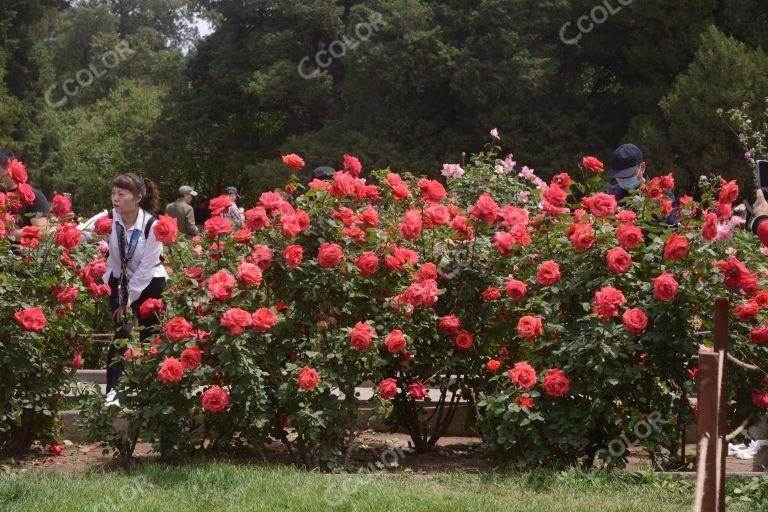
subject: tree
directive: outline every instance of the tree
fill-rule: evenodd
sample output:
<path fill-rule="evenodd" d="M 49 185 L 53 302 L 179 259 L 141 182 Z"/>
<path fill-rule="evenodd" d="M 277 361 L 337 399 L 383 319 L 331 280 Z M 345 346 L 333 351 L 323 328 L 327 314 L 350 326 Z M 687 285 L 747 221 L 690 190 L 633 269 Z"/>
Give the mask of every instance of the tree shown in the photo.
<path fill-rule="evenodd" d="M 753 186 L 753 171 L 744 158 L 736 137 L 718 116 L 718 110 L 739 107 L 745 100 L 760 108 L 763 99 L 768 97 L 768 56 L 761 50 L 751 50 L 742 43 L 723 34 L 718 28 L 712 26 L 701 36 L 701 45 L 688 69 L 679 75 L 669 92 L 660 102 L 662 116 L 660 124 L 633 127 L 646 137 L 648 153 L 658 162 L 675 171 L 678 185 L 685 190 L 691 190 L 700 175 L 711 173 L 721 174 L 727 179 L 738 178 L 742 186 Z"/>

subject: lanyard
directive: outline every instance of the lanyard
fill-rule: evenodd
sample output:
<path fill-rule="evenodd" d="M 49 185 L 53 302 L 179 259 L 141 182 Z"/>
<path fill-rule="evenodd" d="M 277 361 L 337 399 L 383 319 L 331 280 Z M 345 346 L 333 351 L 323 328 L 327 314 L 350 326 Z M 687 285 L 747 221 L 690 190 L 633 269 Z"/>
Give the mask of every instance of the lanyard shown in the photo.
<path fill-rule="evenodd" d="M 128 289 L 127 266 L 133 257 L 138 243 L 141 230 L 135 224 L 128 247 L 127 252 L 125 247 L 126 243 L 125 230 L 121 222 L 116 222 L 116 229 L 118 237 L 119 250 L 121 262 L 121 273 L 119 281 L 120 303 L 126 307 L 128 304 Z M 143 219 L 143 211 L 142 213 L 142 221 Z"/>

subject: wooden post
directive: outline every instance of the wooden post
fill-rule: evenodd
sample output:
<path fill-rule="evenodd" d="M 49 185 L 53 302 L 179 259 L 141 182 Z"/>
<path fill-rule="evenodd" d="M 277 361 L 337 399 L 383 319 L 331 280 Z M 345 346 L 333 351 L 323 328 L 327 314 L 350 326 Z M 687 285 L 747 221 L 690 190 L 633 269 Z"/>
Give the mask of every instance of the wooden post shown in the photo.
<path fill-rule="evenodd" d="M 705 460 L 698 466 L 704 470 L 704 475 L 698 475 L 697 496 L 697 512 L 725 512 L 725 465 L 727 453 L 726 430 L 728 325 L 729 303 L 726 298 L 718 298 L 715 303 L 714 352 L 699 352 L 699 384 L 697 430 L 698 450 L 697 456 Z"/>

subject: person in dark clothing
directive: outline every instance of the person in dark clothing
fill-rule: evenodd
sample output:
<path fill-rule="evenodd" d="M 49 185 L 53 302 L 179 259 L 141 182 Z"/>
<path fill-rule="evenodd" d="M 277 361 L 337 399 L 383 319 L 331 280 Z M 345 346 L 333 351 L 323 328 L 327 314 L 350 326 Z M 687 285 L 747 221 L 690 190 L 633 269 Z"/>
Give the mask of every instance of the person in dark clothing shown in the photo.
<path fill-rule="evenodd" d="M 35 197 L 32 204 L 22 204 L 15 214 L 16 218 L 16 223 L 18 227 L 32 226 L 43 228 L 48 225 L 48 216 L 50 209 L 48 201 L 43 193 L 36 188 L 31 187 Z M 5 148 L 0 148 L 0 185 L 5 192 L 13 192 L 17 190 L 18 186 L 11 177 L 8 168 L 9 161 L 15 159 L 15 155 L 9 150 Z"/>
<path fill-rule="evenodd" d="M 642 151 L 635 144 L 625 144 L 618 147 L 614 152 L 611 159 L 611 167 L 609 173 L 609 178 L 617 182 L 606 188 L 605 193 L 612 195 L 619 202 L 629 195 L 631 191 L 638 188 L 646 182 L 645 174 L 646 165 Z M 678 221 L 675 205 L 676 199 L 672 191 L 664 189 L 662 193 L 672 201 L 673 207 L 671 211 L 662 221 L 667 224 L 675 225 Z"/>
<path fill-rule="evenodd" d="M 766 246 L 768 246 L 768 203 L 764 196 L 763 190 L 758 188 L 756 192 L 756 200 L 754 204 L 752 213 L 754 218 L 751 224 L 751 231 L 758 236 L 761 242 Z"/>

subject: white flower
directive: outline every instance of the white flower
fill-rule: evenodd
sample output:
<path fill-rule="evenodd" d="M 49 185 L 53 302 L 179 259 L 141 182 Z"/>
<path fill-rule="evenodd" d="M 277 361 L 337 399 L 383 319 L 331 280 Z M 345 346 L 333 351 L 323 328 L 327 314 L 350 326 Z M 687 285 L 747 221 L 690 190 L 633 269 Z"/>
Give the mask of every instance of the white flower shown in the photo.
<path fill-rule="evenodd" d="M 501 165 L 496 165 L 494 168 L 495 172 L 498 174 L 504 174 L 505 172 L 505 170 L 503 166 Z"/>
<path fill-rule="evenodd" d="M 461 178 L 466 172 L 461 168 L 459 164 L 444 164 L 441 173 L 443 177 L 450 178 Z"/>
<path fill-rule="evenodd" d="M 500 140 L 500 139 L 497 128 L 493 128 L 490 132 L 490 135 L 494 138 L 498 140 Z"/>

